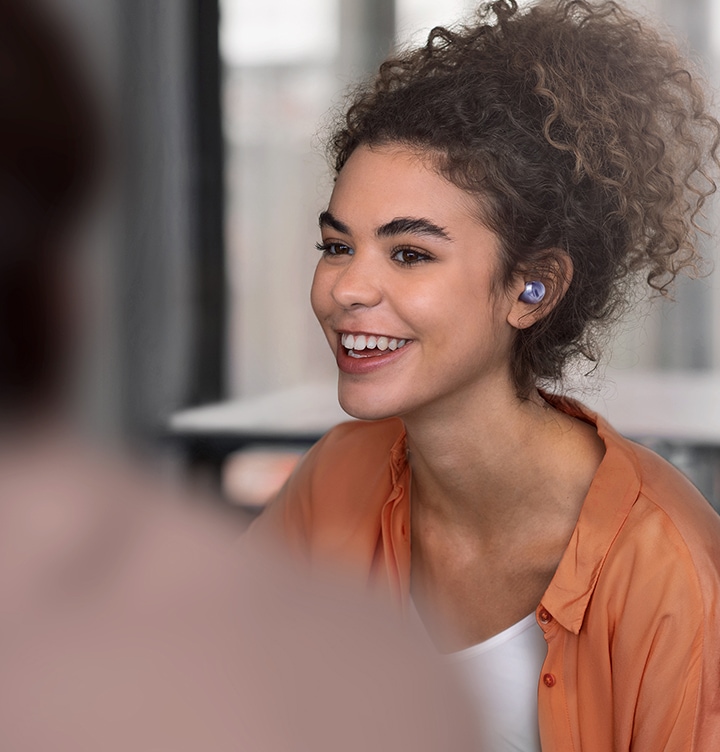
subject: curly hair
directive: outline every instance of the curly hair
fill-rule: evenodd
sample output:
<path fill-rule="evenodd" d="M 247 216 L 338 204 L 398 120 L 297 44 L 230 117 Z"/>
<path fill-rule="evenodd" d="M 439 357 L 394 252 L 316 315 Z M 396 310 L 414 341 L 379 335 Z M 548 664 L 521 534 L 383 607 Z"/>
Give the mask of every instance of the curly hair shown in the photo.
<path fill-rule="evenodd" d="M 454 28 L 434 27 L 424 46 L 404 51 L 383 63 L 376 77 L 356 90 L 329 143 L 329 155 L 338 173 L 357 146 L 395 143 L 428 153 L 436 169 L 455 185 L 478 196 L 481 220 L 500 236 L 503 286 L 520 270 L 548 274 L 553 254 L 568 253 L 573 265 L 572 280 L 564 296 L 533 325 L 516 333 L 512 366 L 517 392 L 527 394 L 539 380 L 559 380 L 569 358 L 579 354 L 597 362 L 601 332 L 629 305 L 632 282 L 641 273 L 653 290 L 665 295 L 678 272 L 697 267 L 696 239 L 704 202 L 715 190 L 720 124 L 708 111 L 702 85 L 674 44 L 612 2 L 593 3 L 582 0 L 543 1 L 522 12 L 514 0 L 499 0 L 480 6 L 475 22 Z"/>

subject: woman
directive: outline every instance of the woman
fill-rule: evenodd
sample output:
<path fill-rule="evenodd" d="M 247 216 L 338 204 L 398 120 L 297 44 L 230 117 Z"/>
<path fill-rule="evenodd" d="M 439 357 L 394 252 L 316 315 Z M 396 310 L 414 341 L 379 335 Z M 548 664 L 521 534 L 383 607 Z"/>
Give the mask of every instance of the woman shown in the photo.
<path fill-rule="evenodd" d="M 276 531 L 314 560 L 344 567 L 364 583 L 389 591 L 409 614 L 417 613 L 437 648 L 463 664 L 477 693 L 488 749 L 561 750 L 711 750 L 720 746 L 720 520 L 683 476 L 654 454 L 620 437 L 605 421 L 569 399 L 543 392 L 538 386 L 556 381 L 574 354 L 596 359 L 598 337 L 627 301 L 638 278 L 663 294 L 679 271 L 695 266 L 694 229 L 705 199 L 716 189 L 708 168 L 717 166 L 718 123 L 706 110 L 701 89 L 672 45 L 614 5 L 562 0 L 519 11 L 513 0 L 482 6 L 476 24 L 454 30 L 434 29 L 425 46 L 384 62 L 376 79 L 357 91 L 331 142 L 337 177 L 328 208 L 320 216 L 322 254 L 312 288 L 312 304 L 338 362 L 340 404 L 362 421 L 338 426 L 310 451 L 256 527 Z"/>

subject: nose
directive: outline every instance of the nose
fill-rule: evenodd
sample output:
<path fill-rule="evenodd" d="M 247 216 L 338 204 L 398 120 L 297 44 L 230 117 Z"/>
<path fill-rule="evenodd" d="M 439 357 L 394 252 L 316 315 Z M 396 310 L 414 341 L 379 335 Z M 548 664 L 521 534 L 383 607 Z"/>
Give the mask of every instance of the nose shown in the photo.
<path fill-rule="evenodd" d="M 382 299 L 381 278 L 377 267 L 368 256 L 357 254 L 348 258 L 347 264 L 338 272 L 331 289 L 331 294 L 336 304 L 342 308 L 348 310 L 362 307 L 369 308 L 378 305 Z"/>

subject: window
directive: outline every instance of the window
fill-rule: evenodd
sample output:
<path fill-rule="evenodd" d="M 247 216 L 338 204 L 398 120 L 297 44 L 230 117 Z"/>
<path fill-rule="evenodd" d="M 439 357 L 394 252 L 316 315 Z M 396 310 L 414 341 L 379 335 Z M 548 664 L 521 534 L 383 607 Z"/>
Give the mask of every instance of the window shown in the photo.
<path fill-rule="evenodd" d="M 368 25 L 367 16 L 394 5 L 368 0 L 264 0 L 221 0 L 221 43 L 224 68 L 223 96 L 226 161 L 227 270 L 230 290 L 228 332 L 227 396 L 248 396 L 309 381 L 332 379 L 336 368 L 309 306 L 309 290 L 315 262 L 316 218 L 325 205 L 331 189 L 331 174 L 323 156 L 321 130 L 332 104 L 338 104 L 346 87 L 376 65 L 388 50 L 383 48 L 383 34 L 401 44 L 420 41 L 433 25 L 452 22 L 471 12 L 477 4 L 471 0 L 446 0 L 439 11 L 436 0 L 395 0 L 394 17 L 378 16 Z M 719 328 L 713 324 L 720 310 L 718 282 L 708 281 L 680 286 L 677 305 L 637 312 L 638 325 L 628 325 L 616 342 L 614 359 L 620 369 L 639 366 L 652 369 L 704 369 L 716 366 L 720 358 Z M 702 23 L 710 7 L 699 0 L 680 7 L 665 0 L 634 0 L 630 5 L 663 15 L 699 49 L 720 51 L 720 24 Z M 712 0 L 712 13 L 720 18 L 720 0 Z"/>

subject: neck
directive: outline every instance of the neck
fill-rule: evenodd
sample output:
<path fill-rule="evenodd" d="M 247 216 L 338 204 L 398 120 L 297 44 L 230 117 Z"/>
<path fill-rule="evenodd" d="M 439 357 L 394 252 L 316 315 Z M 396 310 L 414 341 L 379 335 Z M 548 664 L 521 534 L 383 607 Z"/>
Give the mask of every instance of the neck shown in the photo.
<path fill-rule="evenodd" d="M 410 462 L 413 473 L 413 514 L 426 515 L 445 524 L 479 529 L 489 536 L 540 520 L 547 521 L 557 514 L 575 518 L 602 455 L 602 445 L 592 427 L 553 408 L 535 390 L 526 399 L 518 398 L 510 384 L 485 390 L 480 400 L 465 396 L 453 411 L 446 404 L 430 413 L 405 416 Z"/>

